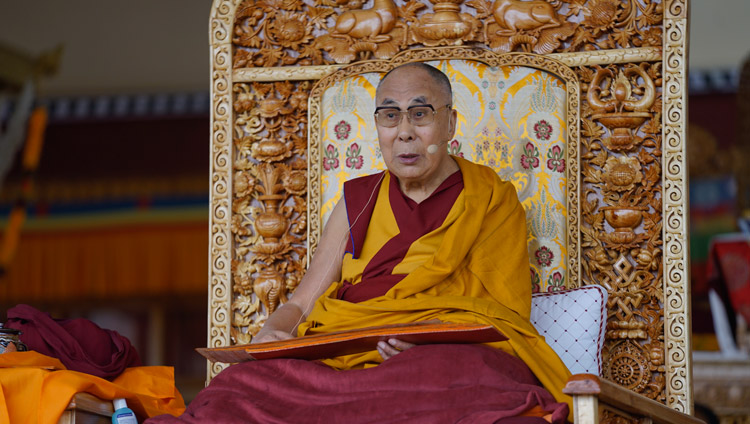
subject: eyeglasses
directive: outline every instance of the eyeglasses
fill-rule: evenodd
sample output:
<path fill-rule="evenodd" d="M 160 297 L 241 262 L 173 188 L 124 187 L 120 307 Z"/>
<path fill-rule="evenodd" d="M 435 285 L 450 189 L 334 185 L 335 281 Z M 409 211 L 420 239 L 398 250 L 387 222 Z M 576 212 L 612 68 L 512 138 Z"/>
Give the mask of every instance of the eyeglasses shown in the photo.
<path fill-rule="evenodd" d="M 412 125 L 419 126 L 425 126 L 433 123 L 435 114 L 442 108 L 451 108 L 450 104 L 440 107 L 436 111 L 431 104 L 424 105 L 416 105 L 408 107 L 405 112 L 400 109 L 395 107 L 377 107 L 375 111 L 375 120 L 377 125 L 384 127 L 397 127 L 401 122 L 404 114 L 406 114 L 408 120 Z"/>

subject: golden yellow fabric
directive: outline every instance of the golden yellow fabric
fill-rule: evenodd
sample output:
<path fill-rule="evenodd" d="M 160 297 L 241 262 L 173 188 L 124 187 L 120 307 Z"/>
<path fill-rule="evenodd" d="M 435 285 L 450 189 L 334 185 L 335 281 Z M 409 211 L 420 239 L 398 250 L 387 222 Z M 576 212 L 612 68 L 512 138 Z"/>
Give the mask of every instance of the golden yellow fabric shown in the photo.
<path fill-rule="evenodd" d="M 81 392 L 90 393 L 102 399 L 111 400 L 118 398 L 127 398 L 128 405 L 140 417 L 149 417 L 162 414 L 180 415 L 185 409 L 184 401 L 175 386 L 172 368 L 156 366 L 128 368 L 112 382 L 95 376 L 79 372 L 67 370 L 59 360 L 34 352 L 13 352 L 0 354 L 0 423 L 56 423 L 75 394 Z"/>
<path fill-rule="evenodd" d="M 442 226 L 419 240 L 407 254 L 402 266 L 409 269 L 409 274 L 384 295 L 357 304 L 336 299 L 335 294 L 342 283 L 333 284 L 315 305 L 306 322 L 299 326 L 299 334 L 315 334 L 373 326 L 438 319 L 447 322 L 491 324 L 509 337 L 509 341 L 490 344 L 522 359 L 557 400 L 570 403 L 571 399 L 561 391 L 571 373 L 530 323 L 531 289 L 526 242 L 525 214 L 511 183 L 501 181 L 492 169 L 456 157 L 463 176 L 464 189 L 457 199 Z M 384 242 L 383 237 L 369 232 L 359 260 L 353 260 L 348 253 L 343 263 L 342 280 L 357 280 L 357 274 L 362 272 L 364 265 Z M 324 361 L 331 367 L 347 369 L 371 366 L 382 361 L 376 350 L 360 354 L 343 356 Z M 384 180 L 370 226 L 388 227 L 393 219 L 388 200 L 388 183 Z M 416 266 L 410 256 L 417 254 L 424 259 Z M 426 247 L 434 250 L 430 256 L 420 254 Z"/>

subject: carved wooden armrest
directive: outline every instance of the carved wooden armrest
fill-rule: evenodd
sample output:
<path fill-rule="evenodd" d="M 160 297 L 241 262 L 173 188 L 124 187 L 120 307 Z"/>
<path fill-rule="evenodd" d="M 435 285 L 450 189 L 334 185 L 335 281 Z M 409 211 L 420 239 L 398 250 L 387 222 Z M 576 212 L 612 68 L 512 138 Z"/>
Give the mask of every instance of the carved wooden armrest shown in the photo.
<path fill-rule="evenodd" d="M 616 410 L 638 417 L 649 417 L 653 423 L 662 423 L 697 424 L 704 423 L 703 421 L 675 410 L 667 406 L 592 374 L 576 374 L 569 379 L 563 392 L 574 397 L 574 412 L 576 424 L 599 423 L 598 414 L 599 402 Z"/>

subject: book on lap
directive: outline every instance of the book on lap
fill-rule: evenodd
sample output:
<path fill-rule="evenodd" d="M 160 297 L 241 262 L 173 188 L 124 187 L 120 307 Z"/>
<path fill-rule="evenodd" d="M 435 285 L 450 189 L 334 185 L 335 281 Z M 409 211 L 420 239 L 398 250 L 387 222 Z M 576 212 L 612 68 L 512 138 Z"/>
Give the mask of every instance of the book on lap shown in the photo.
<path fill-rule="evenodd" d="M 507 340 L 506 336 L 493 327 L 485 324 L 427 323 L 410 323 L 371 327 L 339 332 L 310 335 L 279 341 L 214 348 L 196 348 L 198 352 L 212 362 L 234 363 L 246 361 L 279 358 L 289 358 L 315 360 L 374 350 L 379 341 L 395 338 L 413 344 L 468 343 L 486 343 Z"/>

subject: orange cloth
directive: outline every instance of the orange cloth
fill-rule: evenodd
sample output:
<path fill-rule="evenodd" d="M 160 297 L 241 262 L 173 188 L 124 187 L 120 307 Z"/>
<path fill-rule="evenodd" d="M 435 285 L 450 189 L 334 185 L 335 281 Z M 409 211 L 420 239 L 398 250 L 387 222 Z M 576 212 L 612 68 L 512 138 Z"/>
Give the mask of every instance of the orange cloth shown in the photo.
<path fill-rule="evenodd" d="M 128 405 L 141 418 L 164 414 L 180 415 L 186 407 L 181 395 L 174 385 L 173 368 L 160 366 L 127 368 L 122 374 L 111 382 L 88 374 L 67 370 L 59 360 L 34 352 L 13 352 L 0 355 L 0 423 L 37 423 L 44 424 L 57 422 L 74 395 L 80 392 L 85 392 L 106 400 L 121 398 L 127 399 Z"/>

